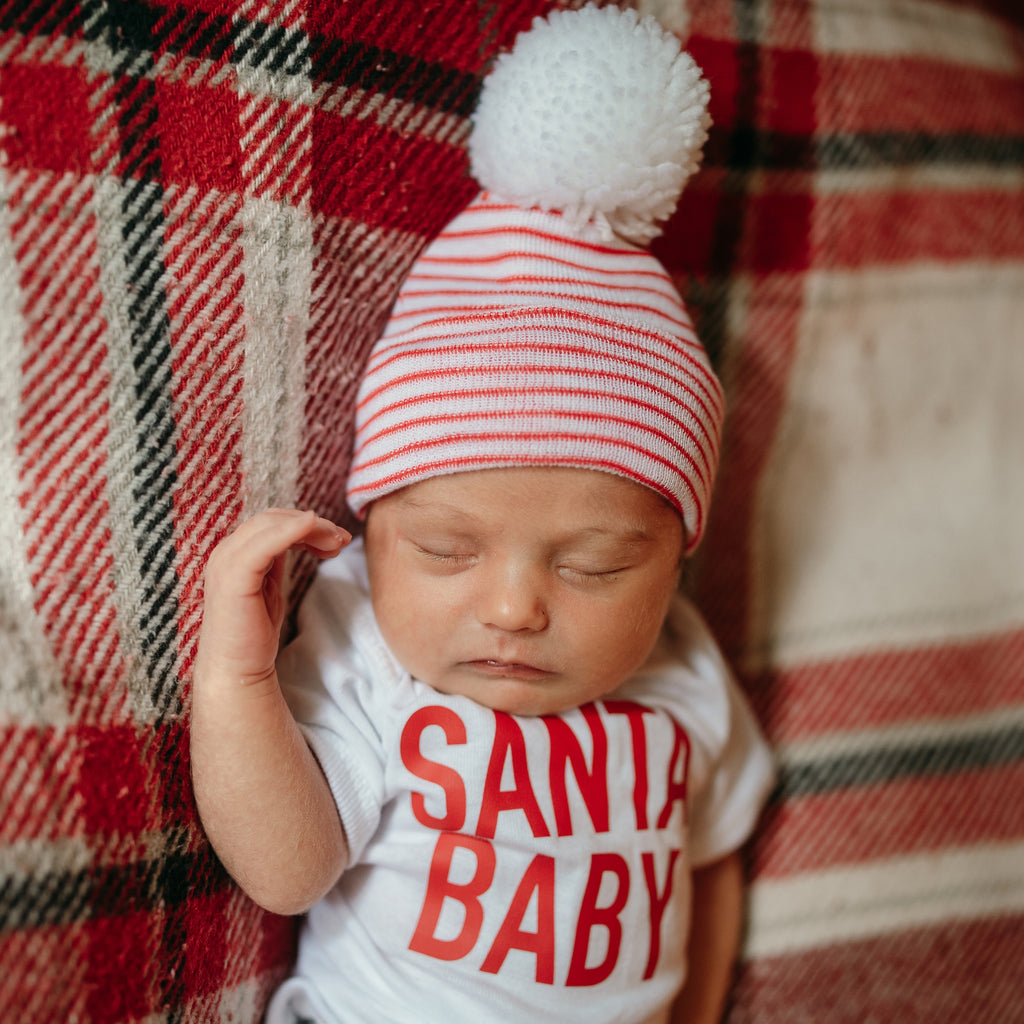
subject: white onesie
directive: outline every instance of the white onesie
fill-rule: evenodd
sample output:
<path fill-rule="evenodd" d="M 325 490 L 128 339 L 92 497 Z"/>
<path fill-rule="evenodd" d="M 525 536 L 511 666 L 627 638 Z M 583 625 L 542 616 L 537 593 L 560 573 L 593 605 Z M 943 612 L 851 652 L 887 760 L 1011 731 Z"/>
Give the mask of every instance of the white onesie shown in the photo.
<path fill-rule="evenodd" d="M 323 1024 L 492 1021 L 555 1022 L 662 1022 L 685 977 L 691 869 L 732 852 L 748 837 L 773 780 L 769 750 L 710 633 L 688 601 L 675 602 L 659 648 L 646 667 L 605 699 L 558 716 L 516 717 L 432 690 L 401 669 L 379 634 L 370 605 L 362 546 L 358 541 L 324 569 L 303 605 L 299 639 L 282 656 L 279 672 L 288 701 L 331 786 L 351 850 L 350 866 L 334 889 L 310 911 L 301 936 L 297 973 L 274 995 L 267 1024 L 312 1020 Z"/>

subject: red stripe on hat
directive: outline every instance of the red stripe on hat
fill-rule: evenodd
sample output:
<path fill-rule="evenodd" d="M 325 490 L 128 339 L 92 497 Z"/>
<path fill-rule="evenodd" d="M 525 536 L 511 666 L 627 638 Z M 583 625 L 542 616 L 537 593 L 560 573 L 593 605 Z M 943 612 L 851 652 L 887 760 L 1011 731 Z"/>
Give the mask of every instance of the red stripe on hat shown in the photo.
<path fill-rule="evenodd" d="M 484 284 L 492 287 L 513 285 L 550 284 L 568 285 L 579 282 L 573 278 L 548 276 L 537 274 L 511 274 L 498 277 L 476 276 L 461 274 L 454 277 L 440 274 L 426 274 L 412 273 L 406 279 L 399 301 L 403 301 L 407 295 L 448 294 L 485 294 L 478 290 L 434 289 L 430 290 L 410 288 L 412 282 L 449 282 L 455 284 Z M 638 284 L 623 284 L 612 282 L 602 283 L 601 288 L 605 291 L 633 291 L 667 298 L 681 303 L 678 292 L 667 277 L 664 282 L 671 286 L 671 291 Z"/>
<path fill-rule="evenodd" d="M 423 346 L 432 342 L 445 342 L 448 348 L 454 340 L 461 347 L 469 347 L 474 335 L 480 338 L 506 336 L 511 332 L 550 331 L 554 320 L 571 321 L 558 326 L 561 333 L 611 345 L 648 357 L 655 356 L 679 370 L 695 367 L 715 385 L 712 391 L 721 400 L 721 387 L 707 360 L 705 351 L 699 341 L 620 323 L 599 317 L 552 307 L 513 307 L 497 313 L 466 314 L 429 320 L 384 337 L 373 352 L 366 372 L 374 372 L 389 361 L 381 358 L 389 353 L 416 352 L 415 346 Z M 620 336 L 627 328 L 629 334 L 655 343 L 685 359 L 685 365 L 676 363 L 650 346 L 641 345 Z M 496 320 L 501 325 L 490 329 L 474 330 L 470 336 L 455 332 L 452 327 L 473 328 L 479 323 L 492 325 Z M 412 333 L 434 327 L 443 328 L 437 335 L 417 335 Z M 585 330 L 578 326 L 577 321 L 607 330 L 601 331 Z M 578 346 L 571 349 L 585 355 L 598 355 L 588 348 Z M 637 365 L 648 367 L 648 363 L 643 361 Z"/>
<path fill-rule="evenodd" d="M 709 367 L 699 362 L 692 364 L 700 370 L 699 374 L 686 373 L 704 392 L 704 398 L 676 376 L 655 366 L 615 354 L 606 354 L 607 360 L 662 378 L 697 402 L 708 420 L 715 421 L 721 416 L 724 399 L 719 383 Z M 575 376 L 603 377 L 609 380 L 618 380 L 635 387 L 638 383 L 635 377 L 609 370 L 590 370 L 584 367 L 556 367 L 535 364 L 515 367 L 518 372 L 570 373 Z M 546 343 L 511 343 L 500 346 L 503 352 L 534 352 L 547 356 L 583 354 L 592 357 L 590 350 Z M 420 373 L 416 372 L 394 378 L 365 394 L 357 405 L 357 412 L 392 384 L 411 381 L 423 376 L 450 376 L 453 368 L 445 367 Z M 378 351 L 378 355 L 391 351 L 392 355 L 366 372 L 366 383 L 399 360 L 422 359 L 425 349 L 393 351 L 398 346 L 392 345 Z M 459 344 L 460 351 L 486 353 L 498 350 L 492 344 Z M 679 398 L 672 392 L 644 383 L 642 387 L 650 388 L 673 402 L 679 403 Z M 440 351 L 451 348 L 451 337 L 437 337 L 420 340 L 436 342 L 441 346 Z M 511 331 L 477 332 L 476 336 L 507 336 Z M 662 361 L 682 372 L 689 372 L 689 367 L 681 366 L 662 356 Z M 472 368 L 474 373 L 496 372 L 494 367 Z M 459 373 L 470 373 L 471 367 L 459 367 Z M 600 337 L 587 332 L 575 331 L 585 337 Z M 716 386 L 711 390 L 703 385 L 709 380 Z M 705 399 L 714 402 L 714 411 L 710 410 Z M 563 333 L 569 333 L 573 330 L 567 327 Z"/>
<path fill-rule="evenodd" d="M 545 385 L 529 388 L 527 393 L 534 395 L 561 396 L 570 398 L 607 399 L 642 409 L 677 426 L 686 433 L 689 429 L 686 421 L 678 418 L 669 408 L 653 404 L 635 394 L 625 394 L 621 392 L 595 389 L 584 389 L 575 385 L 569 386 Z M 505 387 L 474 388 L 470 391 L 437 391 L 408 395 L 395 402 L 384 405 L 359 422 L 358 429 L 363 433 L 377 418 L 417 405 L 470 394 L 474 397 L 501 397 L 509 394 L 509 389 Z M 396 387 L 413 379 L 418 375 L 408 375 L 383 385 L 376 394 L 386 391 L 393 383 Z M 466 368 L 461 372 L 491 373 L 490 368 Z M 553 408 L 548 410 L 531 410 L 540 414 L 559 415 L 559 410 Z M 421 375 L 426 379 L 437 376 L 440 371 L 429 371 Z M 619 379 L 628 379 L 612 374 L 602 375 Z M 649 387 L 654 393 L 663 394 L 657 388 Z M 535 372 L 543 372 L 543 368 L 533 368 Z M 680 405 L 678 401 L 673 400 L 672 405 Z M 368 401 L 374 396 L 366 396 Z M 697 439 L 689 435 L 697 443 Z"/>
<path fill-rule="evenodd" d="M 714 377 L 706 358 L 706 352 L 696 337 L 690 338 L 604 318 L 596 315 L 555 306 L 520 306 L 498 307 L 497 315 L 487 307 L 476 306 L 458 316 L 442 316 L 384 336 L 371 357 L 370 366 L 383 365 L 379 357 L 403 346 L 420 344 L 443 338 L 464 338 L 450 329 L 433 338 L 429 336 L 410 339 L 406 337 L 411 331 L 432 327 L 436 325 L 470 327 L 478 323 L 502 322 L 501 329 L 477 331 L 477 336 L 486 337 L 498 333 L 503 335 L 511 331 L 550 330 L 552 321 L 569 321 L 568 325 L 559 324 L 560 330 L 573 333 L 580 337 L 597 340 L 649 356 L 659 354 L 652 348 L 634 343 L 617 335 L 625 330 L 632 336 L 654 342 L 683 357 L 688 365 L 698 365 L 705 374 Z M 612 332 L 585 331 L 576 325 L 580 322 Z M 683 370 L 683 367 L 662 356 L 665 361 Z M 590 350 L 581 347 L 580 352 L 586 353 Z M 513 320 L 510 326 L 503 321 Z"/>
<path fill-rule="evenodd" d="M 421 256 L 417 262 L 418 267 L 427 264 L 434 265 L 473 266 L 500 263 L 505 261 L 522 259 L 533 263 L 542 262 L 566 267 L 589 274 L 598 274 L 616 276 L 644 276 L 671 283 L 666 273 L 661 270 L 653 269 L 613 267 L 609 268 L 584 264 L 542 253 L 536 253 L 519 250 L 512 250 L 488 256 L 442 257 L 426 254 Z"/>
<path fill-rule="evenodd" d="M 521 215 L 528 210 L 523 206 L 500 199 L 491 192 L 484 190 L 461 212 L 460 217 L 481 212 L 514 212 Z M 539 207 L 533 207 L 532 210 L 549 216 L 562 217 L 561 211 L 556 210 L 544 210 Z"/>
<path fill-rule="evenodd" d="M 398 378 L 393 378 L 369 394 L 357 406 L 357 414 L 371 401 L 390 390 L 408 385 L 414 381 L 425 380 L 448 379 L 451 373 L 446 368 L 412 373 Z M 631 375 L 600 370 L 588 370 L 580 368 L 572 371 L 574 378 L 583 378 L 622 382 L 635 386 L 636 382 Z M 701 441 L 689 434 L 702 451 L 707 447 L 717 457 L 719 441 L 718 432 L 710 430 L 705 419 L 695 416 L 692 421 L 698 425 L 705 441 Z M 672 407 L 690 409 L 681 402 L 678 396 L 654 385 L 646 384 L 643 389 L 667 400 Z M 460 375 L 493 376 L 495 371 L 489 367 L 467 367 L 460 371 Z M 552 370 L 543 366 L 519 367 L 522 373 L 548 374 Z M 638 404 L 634 396 L 625 394 L 616 396 L 619 400 Z M 665 418 L 677 422 L 674 414 L 666 410 L 660 414 Z M 446 392 L 434 392 L 429 398 L 440 399 L 445 398 Z M 711 423 L 717 423 L 716 417 L 707 416 Z M 599 394 L 600 392 L 587 391 L 580 394 Z M 570 388 L 564 393 L 572 393 Z M 685 429 L 685 421 L 680 421 Z"/>
<path fill-rule="evenodd" d="M 705 488 L 709 488 L 708 467 L 699 465 L 691 452 L 666 433 L 651 425 L 611 414 L 562 410 L 533 410 L 517 414 L 522 419 L 550 417 L 597 423 L 627 425 L 635 431 L 653 435 L 675 450 L 694 470 Z M 383 438 L 422 427 L 448 423 L 468 423 L 476 421 L 507 419 L 507 414 L 496 410 L 464 413 L 452 413 L 406 420 L 383 429 L 365 440 L 353 455 L 354 464 L 365 450 Z M 424 440 L 422 445 L 449 443 L 485 436 L 498 438 L 510 435 L 500 433 L 494 433 L 487 435 L 453 435 L 431 442 Z M 361 469 L 383 462 L 397 452 L 391 452 L 357 465 Z M 574 435 L 545 432 L 535 436 L 567 438 Z M 639 451 L 647 451 L 622 439 L 619 445 Z M 607 437 L 593 436 L 594 443 L 609 443 Z M 514 437 L 528 437 L 533 435 L 518 432 Z M 665 462 L 661 457 L 648 453 L 655 460 Z M 680 475 L 679 467 L 674 467 Z"/>
<path fill-rule="evenodd" d="M 592 360 L 597 356 L 612 364 L 667 379 L 675 386 L 682 386 L 681 377 L 691 380 L 714 406 L 716 417 L 722 413 L 724 398 L 718 379 L 703 360 L 689 358 L 685 365 L 670 358 L 667 354 L 604 335 L 565 327 L 559 334 L 595 339 L 651 357 L 671 371 L 614 350 L 597 353 L 585 346 L 542 342 L 500 341 L 496 344 L 474 340 L 489 338 L 505 339 L 510 335 L 544 330 L 544 325 L 513 324 L 507 327 L 484 331 L 474 331 L 471 335 L 436 334 L 396 338 L 378 348 L 374 356 L 387 356 L 366 371 L 369 378 L 382 373 L 396 362 L 412 359 L 436 359 L 457 345 L 461 351 L 479 354 L 508 352 L 517 353 L 531 351 L 550 356 L 564 355 Z M 544 367 L 551 373 L 578 373 L 578 367 Z M 434 323 L 417 325 L 420 329 L 433 327 Z M 496 317 L 488 317 L 493 324 Z M 684 349 L 679 354 L 687 356 Z"/>
<path fill-rule="evenodd" d="M 542 409 L 519 411 L 516 416 L 525 419 L 531 417 L 569 418 L 595 422 L 619 423 L 658 437 L 679 452 L 696 471 L 704 487 L 710 487 L 710 467 L 705 449 L 684 422 L 655 406 L 632 397 L 627 398 L 615 393 L 591 391 L 582 392 L 578 389 L 543 388 L 530 390 L 530 394 L 548 394 L 574 397 L 583 395 L 589 398 L 608 398 L 652 411 L 662 419 L 669 421 L 688 437 L 703 457 L 703 466 L 697 462 L 693 454 L 668 434 L 653 425 L 613 414 L 561 409 Z M 441 423 L 469 422 L 473 420 L 499 419 L 508 416 L 507 412 L 486 410 L 476 412 L 452 413 L 406 419 L 378 431 L 364 440 L 353 454 L 353 460 L 357 460 L 366 449 L 380 439 L 404 431 Z M 413 396 L 382 409 L 362 423 L 359 428 L 359 436 L 364 435 L 368 425 L 381 416 L 420 403 L 437 401 L 440 396 L 434 394 Z M 474 398 L 487 395 L 500 396 L 508 393 L 500 388 L 472 391 Z"/>
<path fill-rule="evenodd" d="M 648 262 L 652 257 L 648 251 L 640 248 L 628 248 L 610 245 L 604 245 L 566 235 L 551 232 L 536 228 L 514 225 L 454 231 L 445 230 L 437 237 L 435 245 L 450 239 L 468 239 L 503 238 L 516 236 L 550 242 L 567 247 L 605 255 L 613 255 L 617 257 L 638 257 Z M 445 260 L 445 256 L 435 256 L 434 259 Z"/>
<path fill-rule="evenodd" d="M 413 451 L 423 451 L 452 444 L 503 439 L 519 442 L 553 441 L 576 442 L 606 446 L 633 451 L 660 464 L 689 482 L 674 463 L 626 439 L 612 435 L 598 436 L 577 432 L 539 431 L 511 431 L 467 433 L 437 438 L 427 438 L 407 444 L 361 463 L 353 462 L 352 473 L 363 472 L 370 468 Z"/>
<path fill-rule="evenodd" d="M 357 406 L 357 413 L 363 409 L 366 404 L 387 391 L 416 381 L 442 378 L 446 380 L 450 378 L 450 369 L 439 369 L 409 374 L 399 378 L 394 378 L 367 395 Z M 635 384 L 634 379 L 628 375 L 596 370 L 574 369 L 572 374 L 577 377 L 623 381 L 628 384 Z M 695 416 L 694 421 L 700 428 L 713 455 L 717 456 L 719 441 L 717 432 L 713 435 L 703 420 Z M 466 367 L 460 370 L 461 375 L 491 376 L 495 372 L 491 367 L 475 368 Z M 681 404 L 677 397 L 653 385 L 645 385 L 646 390 L 662 396 L 677 406 Z M 521 367 L 520 372 L 549 373 L 550 369 L 543 367 Z M 446 394 L 434 392 L 433 398 L 444 398 Z M 703 452 L 705 444 L 695 439 L 695 442 Z M 630 396 L 619 396 L 625 400 L 631 401 Z M 671 414 L 665 413 L 665 418 L 671 418 Z M 715 418 L 709 417 L 713 423 Z"/>
<path fill-rule="evenodd" d="M 655 307 L 636 302 L 615 302 L 584 294 L 547 291 L 514 292 L 517 299 L 521 296 L 527 298 L 563 299 L 616 310 L 633 311 L 657 316 L 680 328 L 690 326 L 687 322 Z M 390 323 L 399 320 L 436 314 L 461 314 L 475 311 L 492 314 L 510 308 L 509 303 L 489 305 L 485 303 L 468 306 L 444 306 L 422 307 L 393 312 Z M 457 291 L 404 293 L 403 298 L 407 302 L 410 294 L 420 297 L 447 295 L 451 296 L 462 295 L 488 297 L 491 292 Z M 628 325 L 632 330 L 634 325 Z"/>
<path fill-rule="evenodd" d="M 524 213 L 524 207 L 513 203 L 500 201 L 493 198 L 493 193 L 482 191 L 477 198 L 465 208 L 460 216 L 481 212 L 509 212 L 514 211 L 520 214 Z M 553 211 L 541 211 L 550 213 Z"/>

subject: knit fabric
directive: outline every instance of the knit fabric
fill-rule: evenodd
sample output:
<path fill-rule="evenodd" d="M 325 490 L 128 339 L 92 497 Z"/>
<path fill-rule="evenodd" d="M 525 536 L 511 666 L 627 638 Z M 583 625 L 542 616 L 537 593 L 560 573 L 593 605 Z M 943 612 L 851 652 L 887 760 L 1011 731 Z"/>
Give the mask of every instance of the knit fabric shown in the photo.
<path fill-rule="evenodd" d="M 561 211 L 574 227 L 589 223 L 599 228 L 607 241 L 617 236 L 642 245 L 661 234 L 661 224 L 674 212 L 681 189 L 699 166 L 708 128 L 708 84 L 690 55 L 681 48 L 680 40 L 652 17 L 640 18 L 634 10 L 589 4 L 578 11 L 555 11 L 518 37 L 512 51 L 501 54 L 485 80 L 473 119 L 474 127 L 468 143 L 473 174 L 483 189 L 522 206 Z"/>
<path fill-rule="evenodd" d="M 421 248 L 475 193 L 463 148 L 483 69 L 546 2 L 301 4 L 266 0 L 146 3 L 133 0 L 61 4 L 0 2 L 0 1020 L 24 1024 L 176 1024 L 231 1021 L 252 1024 L 293 959 L 296 922 L 263 913 L 237 890 L 211 852 L 197 820 L 189 783 L 188 713 L 205 558 L 236 521 L 269 504 L 314 506 L 342 521 L 356 379 L 404 274 Z M 296 594 L 310 568 L 297 569 Z"/>
<path fill-rule="evenodd" d="M 654 254 L 687 285 L 682 290 L 699 336 L 714 355 L 730 403 L 715 496 L 696 574 L 700 605 L 745 681 L 780 760 L 781 781 L 750 856 L 749 928 L 727 1024 L 796 1024 L 949 1021 L 973 1024 L 1022 1020 L 1018 965 L 1024 962 L 1024 799 L 1024 655 L 1024 404 L 1024 33 L 1018 4 L 981 0 L 954 3 L 914 0 L 693 3 L 689 48 L 711 84 L 712 130 L 703 170 L 689 184 Z"/>
<path fill-rule="evenodd" d="M 425 250 L 405 282 L 384 335 L 371 354 L 356 405 L 356 440 L 347 498 L 354 511 L 392 490 L 435 475 L 512 465 L 557 465 L 611 472 L 650 487 L 674 505 L 683 517 L 692 551 L 703 531 L 715 473 L 724 405 L 721 389 L 674 286 L 662 266 L 644 249 L 580 236 L 559 214 L 519 209 L 482 194 Z"/>

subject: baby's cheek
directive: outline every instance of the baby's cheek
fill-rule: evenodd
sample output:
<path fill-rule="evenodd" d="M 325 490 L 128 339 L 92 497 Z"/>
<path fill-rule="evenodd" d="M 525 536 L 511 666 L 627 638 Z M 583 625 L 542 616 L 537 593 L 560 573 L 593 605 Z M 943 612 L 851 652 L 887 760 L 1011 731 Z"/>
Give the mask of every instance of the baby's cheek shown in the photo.
<path fill-rule="evenodd" d="M 429 605 L 418 615 L 393 616 L 390 628 L 384 635 L 392 650 L 407 670 L 421 680 L 428 682 L 451 661 L 453 656 L 452 629 L 444 616 L 428 612 Z"/>
<path fill-rule="evenodd" d="M 592 632 L 591 660 L 595 670 L 613 678 L 612 685 L 617 685 L 643 665 L 655 644 L 661 629 L 660 622 L 645 609 L 625 609 L 612 620 Z"/>

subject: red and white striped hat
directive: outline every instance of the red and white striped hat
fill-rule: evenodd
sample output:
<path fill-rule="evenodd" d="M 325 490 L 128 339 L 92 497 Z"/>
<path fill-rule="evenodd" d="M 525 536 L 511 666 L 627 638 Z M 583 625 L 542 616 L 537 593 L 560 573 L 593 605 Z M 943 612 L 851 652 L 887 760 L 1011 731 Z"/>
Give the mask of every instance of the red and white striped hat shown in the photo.
<path fill-rule="evenodd" d="M 715 473 L 724 408 L 722 391 L 667 271 L 642 245 L 658 232 L 657 222 L 672 212 L 683 182 L 695 167 L 707 131 L 707 87 L 674 36 L 630 12 L 611 7 L 557 13 L 522 35 L 485 82 L 470 147 L 474 173 L 486 190 L 445 228 L 410 270 L 382 338 L 371 353 L 357 401 L 355 449 L 348 484 L 348 503 L 357 514 L 381 496 L 430 477 L 479 469 L 515 466 L 565 466 L 608 471 L 653 488 L 681 512 L 691 551 L 701 538 Z M 630 98 L 608 138 L 579 128 L 588 118 L 571 96 L 593 105 L 607 129 L 610 111 L 640 80 L 643 96 Z M 550 104 L 537 112 L 537 83 L 554 75 Z M 575 132 L 580 138 L 552 150 L 551 140 Z M 581 165 L 591 180 L 565 184 Z"/>

